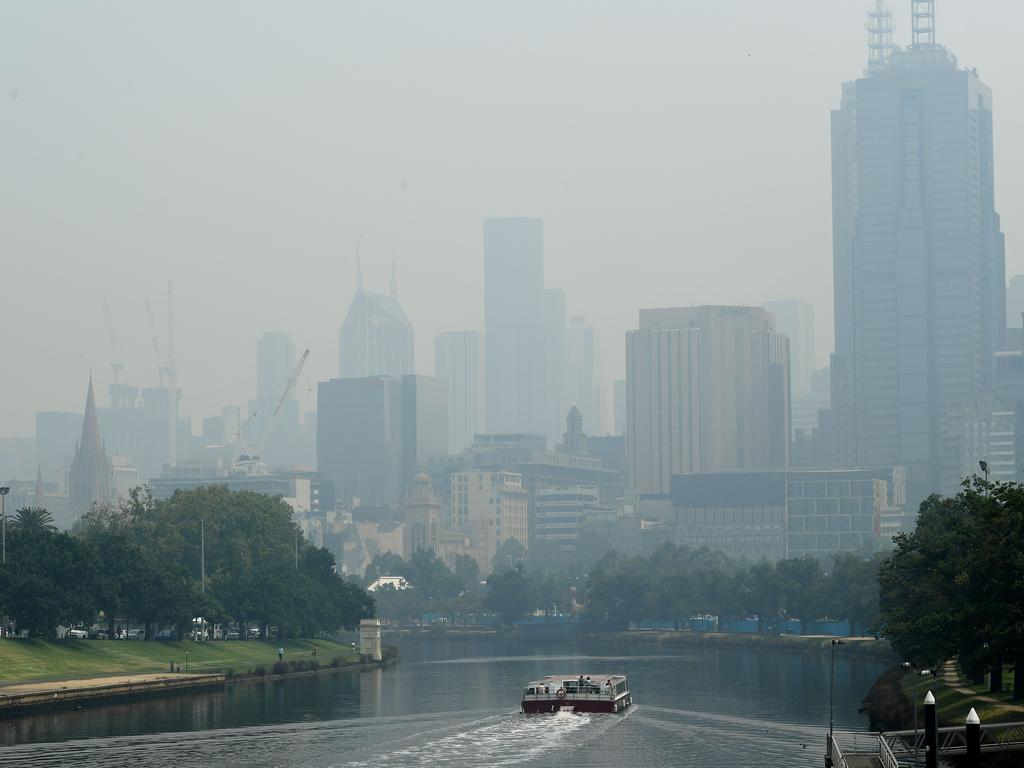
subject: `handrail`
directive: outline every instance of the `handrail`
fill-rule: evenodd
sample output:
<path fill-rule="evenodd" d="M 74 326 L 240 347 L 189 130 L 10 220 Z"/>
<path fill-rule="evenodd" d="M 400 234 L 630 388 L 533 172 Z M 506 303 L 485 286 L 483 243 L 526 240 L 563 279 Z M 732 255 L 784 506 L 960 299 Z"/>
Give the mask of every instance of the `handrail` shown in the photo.
<path fill-rule="evenodd" d="M 900 768 L 899 763 L 882 734 L 878 734 L 879 754 L 879 758 L 883 768 Z"/>

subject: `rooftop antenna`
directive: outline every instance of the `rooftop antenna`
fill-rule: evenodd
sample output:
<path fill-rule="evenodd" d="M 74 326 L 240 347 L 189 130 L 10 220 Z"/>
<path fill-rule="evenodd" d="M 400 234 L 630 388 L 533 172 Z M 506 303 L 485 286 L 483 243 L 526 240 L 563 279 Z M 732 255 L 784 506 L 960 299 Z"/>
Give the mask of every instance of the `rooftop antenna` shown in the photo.
<path fill-rule="evenodd" d="M 912 47 L 916 49 L 923 48 L 931 48 L 935 46 L 935 23 L 934 0 L 911 0 L 912 10 Z"/>
<path fill-rule="evenodd" d="M 884 67 L 891 55 L 894 47 L 893 42 L 894 28 L 893 15 L 885 0 L 876 0 L 874 7 L 868 11 L 868 20 L 866 27 L 868 34 L 868 47 L 869 51 L 868 64 L 868 74 L 873 73 Z"/>
<path fill-rule="evenodd" d="M 360 244 L 361 245 L 362 236 L 361 234 L 358 240 L 357 238 L 356 249 L 356 287 L 357 291 L 363 291 L 363 274 L 361 264 Z"/>
<path fill-rule="evenodd" d="M 390 285 L 390 294 L 393 298 L 397 296 L 397 278 L 396 261 L 397 260 L 393 259 L 392 266 L 392 271 Z"/>

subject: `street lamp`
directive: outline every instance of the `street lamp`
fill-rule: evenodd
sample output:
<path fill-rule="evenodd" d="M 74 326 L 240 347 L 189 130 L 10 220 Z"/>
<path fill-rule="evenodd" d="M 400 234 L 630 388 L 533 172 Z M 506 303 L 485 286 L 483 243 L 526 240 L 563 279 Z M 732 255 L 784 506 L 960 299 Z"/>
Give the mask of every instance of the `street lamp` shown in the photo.
<path fill-rule="evenodd" d="M 830 711 L 829 734 L 831 739 L 833 732 L 834 721 L 833 718 L 834 686 L 834 669 L 835 649 L 837 645 L 846 645 L 843 641 L 835 639 L 831 639 L 830 664 Z"/>
<path fill-rule="evenodd" d="M 989 481 L 989 466 L 988 462 L 984 460 L 979 460 L 979 466 L 981 470 L 985 476 L 986 486 Z"/>
<path fill-rule="evenodd" d="M 2 518 L 2 564 L 6 566 L 6 521 L 5 500 L 6 496 L 10 491 L 10 487 L 6 486 L 0 486 L 0 518 Z"/>
<path fill-rule="evenodd" d="M 0 515 L 2 531 L 2 565 L 6 568 L 6 522 L 5 499 L 10 490 L 10 486 L 0 486 Z M 6 612 L 3 613 L 3 625 L 0 629 L 0 636 L 7 637 L 7 619 Z"/>

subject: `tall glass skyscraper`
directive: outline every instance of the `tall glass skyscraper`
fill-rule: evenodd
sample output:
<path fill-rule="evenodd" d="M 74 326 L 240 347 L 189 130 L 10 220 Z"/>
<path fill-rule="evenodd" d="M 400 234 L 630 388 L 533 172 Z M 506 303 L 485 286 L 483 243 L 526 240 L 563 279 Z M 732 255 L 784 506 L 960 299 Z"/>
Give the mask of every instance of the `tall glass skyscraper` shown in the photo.
<path fill-rule="evenodd" d="M 940 417 L 949 407 L 967 401 L 989 386 L 993 354 L 1005 330 L 1004 243 L 994 205 L 992 118 L 992 94 L 974 71 L 961 68 L 949 50 L 936 43 L 931 3 L 915 3 L 914 42 L 906 51 L 891 46 L 891 18 L 881 1 L 871 16 L 871 58 L 866 76 L 843 85 L 841 107 L 832 113 L 835 351 L 832 362 L 832 393 L 838 460 L 847 465 L 874 466 L 898 464 L 908 467 L 908 498 L 913 504 L 938 487 Z"/>

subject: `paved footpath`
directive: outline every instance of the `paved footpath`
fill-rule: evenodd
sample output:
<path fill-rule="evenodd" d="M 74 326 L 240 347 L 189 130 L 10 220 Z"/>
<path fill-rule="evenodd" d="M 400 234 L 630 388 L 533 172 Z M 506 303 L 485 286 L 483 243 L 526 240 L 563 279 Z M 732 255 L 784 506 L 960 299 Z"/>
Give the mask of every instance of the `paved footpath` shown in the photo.
<path fill-rule="evenodd" d="M 955 661 L 950 660 L 945 663 L 942 670 L 942 680 L 947 686 L 961 694 L 986 703 L 996 705 L 1006 710 L 1024 713 L 1024 706 L 1016 705 L 986 694 L 981 694 L 961 684 L 961 676 Z"/>
<path fill-rule="evenodd" d="M 0 686 L 0 697 L 6 697 L 49 692 L 86 690 L 105 687 L 141 683 L 149 683 L 162 680 L 178 680 L 203 679 L 209 675 L 195 674 L 150 673 L 146 674 L 110 676 L 84 679 L 27 683 Z"/>

